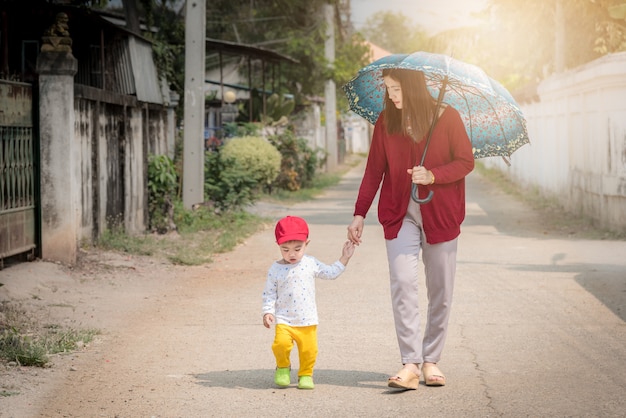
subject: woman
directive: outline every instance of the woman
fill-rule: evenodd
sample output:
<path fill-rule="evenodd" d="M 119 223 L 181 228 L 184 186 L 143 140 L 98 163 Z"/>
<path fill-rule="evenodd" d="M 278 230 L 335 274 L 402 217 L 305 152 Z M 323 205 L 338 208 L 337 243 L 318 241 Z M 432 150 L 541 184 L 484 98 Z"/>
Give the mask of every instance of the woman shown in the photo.
<path fill-rule="evenodd" d="M 472 147 L 459 114 L 455 109 L 444 104 L 438 109 L 426 86 L 424 74 L 418 71 L 398 69 L 383 70 L 383 77 L 387 92 L 384 108 L 375 125 L 366 167 L 355 205 L 354 218 L 348 229 L 348 237 L 356 246 L 361 243 L 365 217 L 379 188 L 378 218 L 383 227 L 389 265 L 391 294 L 396 331 L 403 367 L 396 375 L 389 378 L 388 383 L 390 387 L 405 389 L 417 389 L 421 373 L 427 386 L 444 386 L 447 380 L 437 365 L 444 347 L 452 299 L 456 263 L 457 243 L 461 224 L 465 216 L 465 177 L 475 168 Z M 420 337 L 420 320 L 418 308 L 418 261 L 420 250 L 425 268 L 425 278 L 428 300 L 427 318 L 423 338 Z M 418 186 L 420 200 L 425 198 L 432 189 L 434 193 L 431 202 L 419 205 L 411 198 L 412 182 Z M 438 117 L 422 167 L 417 165 L 423 154 L 429 130 L 434 117 Z"/>

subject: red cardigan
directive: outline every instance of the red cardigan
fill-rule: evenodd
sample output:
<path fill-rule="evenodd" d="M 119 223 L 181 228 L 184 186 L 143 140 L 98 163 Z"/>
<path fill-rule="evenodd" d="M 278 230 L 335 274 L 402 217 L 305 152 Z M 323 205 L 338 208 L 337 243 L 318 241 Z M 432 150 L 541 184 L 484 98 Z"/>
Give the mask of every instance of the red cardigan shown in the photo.
<path fill-rule="evenodd" d="M 430 189 L 435 193 L 429 203 L 420 205 L 424 230 L 428 243 L 434 244 L 452 240 L 460 234 L 460 226 L 465 217 L 465 177 L 474 169 L 474 160 L 471 143 L 459 114 L 454 108 L 448 105 L 436 125 L 429 145 L 423 167 L 431 170 L 435 178 L 435 184 L 428 186 L 418 185 L 418 194 L 421 199 L 426 198 Z M 366 216 L 382 181 L 378 207 L 378 218 L 383 227 L 385 239 L 393 239 L 397 237 L 402 221 L 406 214 L 412 187 L 411 177 L 406 170 L 420 163 L 426 140 L 416 143 L 409 137 L 401 135 L 387 135 L 382 113 L 375 125 L 364 175 L 360 187 L 355 207 L 354 215 Z"/>

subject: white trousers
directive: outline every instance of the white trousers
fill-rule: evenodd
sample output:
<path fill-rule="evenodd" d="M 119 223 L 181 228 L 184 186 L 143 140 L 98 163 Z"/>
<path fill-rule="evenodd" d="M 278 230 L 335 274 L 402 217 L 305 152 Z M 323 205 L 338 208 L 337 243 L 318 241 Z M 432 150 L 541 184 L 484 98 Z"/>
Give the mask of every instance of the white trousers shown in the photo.
<path fill-rule="evenodd" d="M 445 344 L 448 322 L 451 309 L 456 265 L 457 244 L 458 238 L 442 243 L 431 245 L 427 243 L 422 226 L 422 221 L 419 205 L 411 199 L 401 228 L 396 239 L 386 240 L 387 253 L 389 266 L 391 295 L 395 325 L 402 363 L 435 363 L 439 362 Z M 425 280 L 428 303 L 424 335 L 421 339 L 420 316 L 418 306 L 418 296 L 419 262 L 420 249 L 425 269 Z"/>

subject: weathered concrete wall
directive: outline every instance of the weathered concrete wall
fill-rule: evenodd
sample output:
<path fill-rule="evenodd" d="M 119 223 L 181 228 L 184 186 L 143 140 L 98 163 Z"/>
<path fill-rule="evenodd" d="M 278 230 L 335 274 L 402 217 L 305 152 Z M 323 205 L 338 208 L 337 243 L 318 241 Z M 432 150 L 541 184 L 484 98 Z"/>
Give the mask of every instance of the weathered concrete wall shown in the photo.
<path fill-rule="evenodd" d="M 556 198 L 568 212 L 589 216 L 598 226 L 617 231 L 626 231 L 626 52 L 607 56 L 565 73 L 556 75 L 544 81 L 538 86 L 536 99 L 519 102 L 527 121 L 531 144 L 524 146 L 513 154 L 509 168 L 498 158 L 482 160 L 489 166 L 497 166 L 523 186 L 537 188 L 546 196 Z"/>
<path fill-rule="evenodd" d="M 148 220 L 147 167 L 149 155 L 168 154 L 169 117 L 167 108 L 156 105 L 149 105 L 133 100 L 128 96 L 116 96 L 78 85 L 74 111 L 76 115 L 75 134 L 82 145 L 80 160 L 81 198 L 79 204 L 80 219 L 79 238 L 90 242 L 97 238 L 107 229 L 122 227 L 128 233 L 139 233 L 145 230 Z"/>

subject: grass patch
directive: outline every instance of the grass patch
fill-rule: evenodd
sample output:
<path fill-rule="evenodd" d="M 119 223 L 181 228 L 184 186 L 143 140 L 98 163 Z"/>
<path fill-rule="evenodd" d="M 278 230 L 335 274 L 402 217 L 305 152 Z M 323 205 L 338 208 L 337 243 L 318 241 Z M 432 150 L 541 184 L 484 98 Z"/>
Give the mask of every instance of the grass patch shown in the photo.
<path fill-rule="evenodd" d="M 179 202 L 175 209 L 175 222 L 178 228 L 176 232 L 163 235 L 156 234 L 128 235 L 121 231 L 106 231 L 98 241 L 98 247 L 107 250 L 112 250 L 131 254 L 151 256 L 165 259 L 176 265 L 199 265 L 213 261 L 211 255 L 230 251 L 249 236 L 262 229 L 267 221 L 263 218 L 244 211 L 217 213 L 210 207 L 200 207 L 195 210 L 185 210 Z"/>
<path fill-rule="evenodd" d="M 75 351 L 92 341 L 99 332 L 93 329 L 70 329 L 55 325 L 43 325 L 35 319 L 28 315 L 27 311 L 18 304 L 6 301 L 0 304 L 0 346 L 0 359 L 9 362 L 14 362 L 19 365 L 24 366 L 46 367 L 49 362 L 50 355 Z"/>
<path fill-rule="evenodd" d="M 270 220 L 243 210 L 218 213 L 210 206 L 201 206 L 194 210 L 185 209 L 179 201 L 174 206 L 174 222 L 178 228 L 176 232 L 163 235 L 155 234 L 128 235 L 121 230 L 106 230 L 97 242 L 97 246 L 103 249 L 117 251 L 137 255 L 151 256 L 165 259 L 176 265 L 199 265 L 212 262 L 212 255 L 230 251 L 247 238 L 265 227 Z M 363 160 L 364 155 L 350 155 L 334 172 L 324 172 L 317 174 L 310 186 L 297 191 L 277 191 L 270 195 L 263 195 L 262 200 L 269 202 L 279 202 L 287 205 L 310 200 L 324 191 L 340 182 L 343 175 Z"/>

